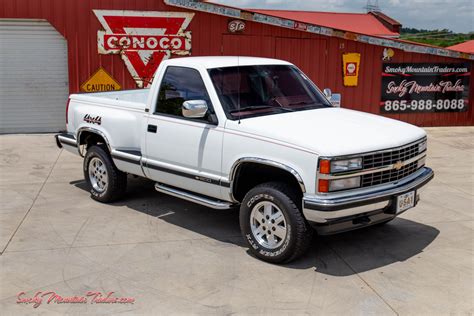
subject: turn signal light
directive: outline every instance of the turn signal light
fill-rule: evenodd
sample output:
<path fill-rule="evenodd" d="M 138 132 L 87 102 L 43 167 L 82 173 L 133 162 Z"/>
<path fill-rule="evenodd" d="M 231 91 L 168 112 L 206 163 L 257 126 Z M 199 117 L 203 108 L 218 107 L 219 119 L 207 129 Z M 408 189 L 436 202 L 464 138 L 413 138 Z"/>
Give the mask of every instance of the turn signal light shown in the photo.
<path fill-rule="evenodd" d="M 319 179 L 318 184 L 318 191 L 324 193 L 330 192 L 329 191 L 329 180 L 325 179 Z"/>
<path fill-rule="evenodd" d="M 329 174 L 330 172 L 330 161 L 328 160 L 320 160 L 319 172 L 322 174 Z"/>

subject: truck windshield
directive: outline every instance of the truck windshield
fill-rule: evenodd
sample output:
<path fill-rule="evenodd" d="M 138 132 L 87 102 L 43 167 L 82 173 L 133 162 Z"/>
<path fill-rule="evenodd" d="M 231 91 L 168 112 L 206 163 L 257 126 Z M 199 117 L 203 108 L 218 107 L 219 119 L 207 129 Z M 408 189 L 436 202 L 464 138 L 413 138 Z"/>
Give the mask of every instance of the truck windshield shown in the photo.
<path fill-rule="evenodd" d="M 214 68 L 209 70 L 209 74 L 228 119 L 234 120 L 266 115 L 330 107 L 332 106 L 327 100 L 302 72 L 292 65 L 256 65 L 248 66 Z"/>

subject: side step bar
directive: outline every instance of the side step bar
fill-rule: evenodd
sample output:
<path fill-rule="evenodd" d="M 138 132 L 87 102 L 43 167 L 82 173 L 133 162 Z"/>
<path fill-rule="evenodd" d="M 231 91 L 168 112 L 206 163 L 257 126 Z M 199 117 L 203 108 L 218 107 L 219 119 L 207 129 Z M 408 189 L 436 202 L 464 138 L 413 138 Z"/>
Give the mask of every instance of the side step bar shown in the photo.
<path fill-rule="evenodd" d="M 168 186 L 160 183 L 155 183 L 155 189 L 159 192 L 163 193 L 179 198 L 205 206 L 211 208 L 216 209 L 223 210 L 231 208 L 234 204 L 207 197 L 193 193 Z"/>

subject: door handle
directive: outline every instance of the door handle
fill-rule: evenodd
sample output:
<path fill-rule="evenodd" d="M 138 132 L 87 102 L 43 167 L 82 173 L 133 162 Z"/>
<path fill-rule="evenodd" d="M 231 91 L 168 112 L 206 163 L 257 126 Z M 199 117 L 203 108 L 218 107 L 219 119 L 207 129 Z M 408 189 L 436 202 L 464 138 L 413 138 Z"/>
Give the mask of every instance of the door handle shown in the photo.
<path fill-rule="evenodd" d="M 156 133 L 157 131 L 157 126 L 155 125 L 148 125 L 147 130 L 148 132 L 152 133 Z"/>

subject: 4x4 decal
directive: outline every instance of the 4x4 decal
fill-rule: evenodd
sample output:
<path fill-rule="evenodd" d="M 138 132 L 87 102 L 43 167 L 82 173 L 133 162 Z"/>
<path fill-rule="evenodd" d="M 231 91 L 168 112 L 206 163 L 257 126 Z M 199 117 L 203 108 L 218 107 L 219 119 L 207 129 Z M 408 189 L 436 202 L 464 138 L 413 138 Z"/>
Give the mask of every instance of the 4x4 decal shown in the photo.
<path fill-rule="evenodd" d="M 86 114 L 83 119 L 85 122 L 93 124 L 101 125 L 102 116 L 96 116 L 94 117 L 88 114 Z"/>

